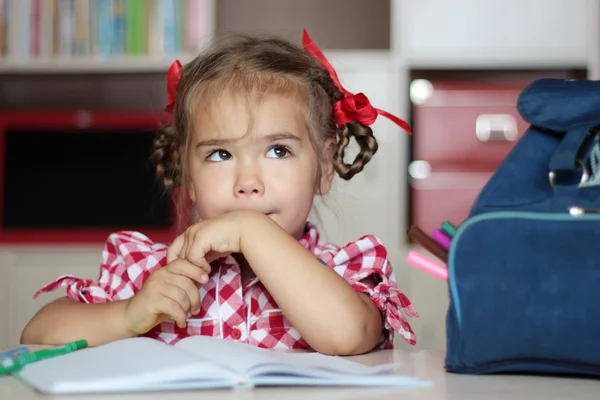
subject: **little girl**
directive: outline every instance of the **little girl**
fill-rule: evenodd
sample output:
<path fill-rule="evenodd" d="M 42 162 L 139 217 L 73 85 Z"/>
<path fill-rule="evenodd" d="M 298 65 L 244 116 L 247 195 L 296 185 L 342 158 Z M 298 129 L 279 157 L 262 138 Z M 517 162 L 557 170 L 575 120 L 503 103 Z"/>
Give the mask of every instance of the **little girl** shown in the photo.
<path fill-rule="evenodd" d="M 59 344 L 85 338 L 92 346 L 142 334 L 171 344 L 189 335 L 208 335 L 269 348 L 305 348 L 327 354 L 344 355 L 364 353 L 376 348 L 392 348 L 394 330 L 413 346 L 416 338 L 403 315 L 417 316 L 409 300 L 398 290 L 386 250 L 378 238 L 369 234 L 343 247 L 322 243 L 316 226 L 307 221 L 315 196 L 329 192 L 335 171 L 345 180 L 360 172 L 378 148 L 370 126 L 381 113 L 408 131 L 405 121 L 372 107 L 363 93 L 353 95 L 341 86 L 334 70 L 305 31 L 302 48 L 282 40 L 239 37 L 211 49 L 183 67 L 175 61 L 168 73 L 168 91 L 173 122 L 158 133 L 153 156 L 157 174 L 169 190 L 179 188 L 181 203 L 193 205 L 187 229 L 169 245 L 156 243 L 139 232 L 120 232 L 110 235 L 105 245 L 98 283 L 65 275 L 43 287 L 35 296 L 66 285 L 68 295 L 43 307 L 23 329 L 22 343 Z M 351 164 L 344 162 L 344 150 L 353 136 L 362 149 Z"/>

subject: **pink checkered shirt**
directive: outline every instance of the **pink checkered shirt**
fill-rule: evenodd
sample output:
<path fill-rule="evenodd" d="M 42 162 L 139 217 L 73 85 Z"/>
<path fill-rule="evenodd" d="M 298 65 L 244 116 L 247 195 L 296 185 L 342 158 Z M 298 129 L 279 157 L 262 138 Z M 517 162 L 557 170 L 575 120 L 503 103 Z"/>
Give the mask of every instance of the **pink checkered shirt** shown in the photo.
<path fill-rule="evenodd" d="M 225 339 L 243 342 L 266 348 L 284 349 L 296 348 L 307 349 L 308 345 L 283 314 L 270 294 L 256 277 L 242 288 L 240 269 L 233 257 L 229 256 L 215 266 L 208 282 L 200 287 L 201 309 L 199 314 L 188 318 L 186 328 L 179 328 L 172 319 L 159 325 L 144 335 L 172 344 L 188 336 L 197 335 L 217 336 Z M 316 225 L 307 223 L 307 233 L 299 242 L 327 265 L 332 268 L 359 292 L 367 293 L 381 311 L 384 319 L 384 329 L 378 348 L 393 348 L 393 332 L 397 331 L 411 346 L 417 342 L 415 336 L 404 315 L 416 318 L 417 314 L 409 300 L 397 287 L 390 262 L 387 258 L 387 251 L 377 237 L 368 235 L 343 247 L 321 243 Z M 80 279 L 72 275 L 64 275 L 47 284 L 35 294 L 34 299 L 42 293 L 65 286 L 69 298 L 74 301 L 90 303 L 102 303 L 130 298 L 138 292 L 152 272 L 166 265 L 166 255 L 167 245 L 154 243 L 146 236 L 137 232 L 118 232 L 109 236 L 102 253 L 102 261 L 98 283 L 88 279 Z M 370 276 L 377 278 L 375 287 L 360 282 Z"/>

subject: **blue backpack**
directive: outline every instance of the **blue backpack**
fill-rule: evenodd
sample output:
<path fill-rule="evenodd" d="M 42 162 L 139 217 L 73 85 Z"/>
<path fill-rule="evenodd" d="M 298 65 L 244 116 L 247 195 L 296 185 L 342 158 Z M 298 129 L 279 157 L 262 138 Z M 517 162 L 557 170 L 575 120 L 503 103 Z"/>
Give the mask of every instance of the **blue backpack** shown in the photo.
<path fill-rule="evenodd" d="M 520 95 L 517 106 L 520 114 L 531 125 L 484 187 L 472 207 L 469 217 L 460 227 L 453 238 L 448 260 L 450 305 L 446 317 L 447 339 L 446 371 L 470 374 L 499 373 L 534 373 L 600 375 L 600 140 L 600 81 L 542 79 L 532 83 Z"/>

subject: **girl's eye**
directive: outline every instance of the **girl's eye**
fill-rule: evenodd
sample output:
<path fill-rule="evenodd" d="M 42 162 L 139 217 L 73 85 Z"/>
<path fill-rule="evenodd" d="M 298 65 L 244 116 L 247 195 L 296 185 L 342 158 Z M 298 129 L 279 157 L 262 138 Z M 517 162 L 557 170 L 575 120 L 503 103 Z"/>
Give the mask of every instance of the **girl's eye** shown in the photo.
<path fill-rule="evenodd" d="M 269 149 L 269 150 L 267 154 L 267 157 L 272 158 L 285 158 L 292 154 L 291 153 L 287 147 L 283 146 L 274 146 Z"/>
<path fill-rule="evenodd" d="M 212 152 L 211 152 L 206 160 L 214 162 L 225 161 L 231 159 L 231 154 L 228 152 L 224 150 L 216 150 Z"/>

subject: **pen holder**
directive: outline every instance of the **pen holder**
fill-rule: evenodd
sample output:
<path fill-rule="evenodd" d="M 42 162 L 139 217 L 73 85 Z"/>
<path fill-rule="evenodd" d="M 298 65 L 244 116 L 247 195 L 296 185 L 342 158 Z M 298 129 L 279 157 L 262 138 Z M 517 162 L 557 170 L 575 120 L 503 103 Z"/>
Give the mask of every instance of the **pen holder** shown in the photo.
<path fill-rule="evenodd" d="M 546 79 L 533 82 L 519 97 L 518 107 L 521 114 L 531 125 L 480 193 L 473 206 L 469 217 L 458 229 L 450 247 L 448 263 L 450 303 L 446 318 L 447 342 L 446 368 L 449 372 L 473 374 L 496 373 L 534 373 L 600 375 L 600 294 L 600 250 L 597 245 L 600 234 L 600 145 L 597 134 L 600 123 L 600 82 Z"/>

